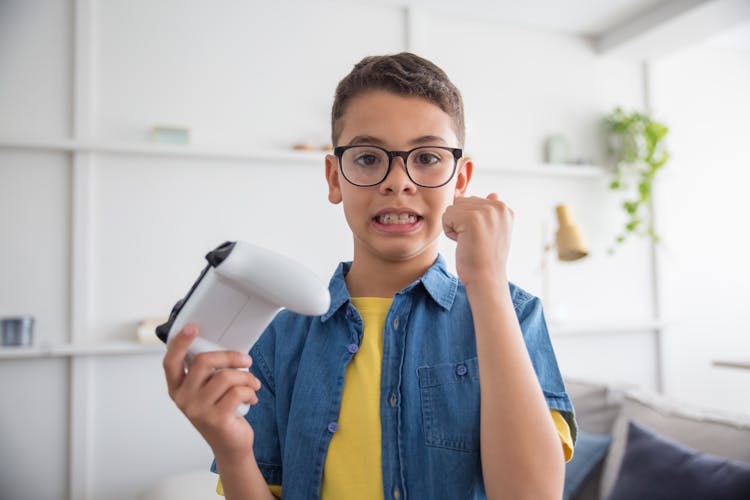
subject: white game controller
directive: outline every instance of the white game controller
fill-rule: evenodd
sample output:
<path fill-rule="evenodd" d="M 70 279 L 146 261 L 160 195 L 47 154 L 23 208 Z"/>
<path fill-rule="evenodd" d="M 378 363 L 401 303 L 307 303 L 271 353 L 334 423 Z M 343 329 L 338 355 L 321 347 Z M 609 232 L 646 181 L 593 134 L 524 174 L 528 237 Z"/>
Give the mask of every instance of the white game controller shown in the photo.
<path fill-rule="evenodd" d="M 157 336 L 168 345 L 187 323 L 192 323 L 198 327 L 199 333 L 189 348 L 186 360 L 188 366 L 198 354 L 209 351 L 230 350 L 247 353 L 280 309 L 285 308 L 300 314 L 315 316 L 324 314 L 330 306 L 330 296 L 327 288 L 314 273 L 295 261 L 269 250 L 244 242 L 225 242 L 205 256 L 208 263 L 186 296 L 175 305 L 170 315 L 168 322 L 157 327 Z M 246 415 L 250 405 L 240 404 L 235 412 L 239 416 Z"/>

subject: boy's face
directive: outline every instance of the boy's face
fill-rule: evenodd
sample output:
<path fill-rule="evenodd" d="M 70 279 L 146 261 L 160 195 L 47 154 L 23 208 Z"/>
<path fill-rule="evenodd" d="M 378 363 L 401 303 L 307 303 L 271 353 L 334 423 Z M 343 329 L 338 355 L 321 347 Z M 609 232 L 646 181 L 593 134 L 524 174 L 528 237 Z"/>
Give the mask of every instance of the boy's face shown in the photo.
<path fill-rule="evenodd" d="M 326 159 L 326 173 L 329 189 L 329 200 L 333 203 L 343 202 L 345 217 L 354 237 L 354 259 L 373 259 L 392 262 L 420 259 L 420 264 L 429 265 L 436 257 L 438 239 L 442 231 L 442 215 L 446 208 L 465 192 L 473 166 L 468 158 L 459 158 L 455 176 L 446 185 L 434 189 L 417 186 L 408 178 L 402 158 L 394 158 L 388 175 L 382 183 L 368 187 L 354 186 L 343 177 L 336 157 L 330 154 Z M 404 97 L 385 91 L 371 91 L 356 97 L 349 102 L 342 119 L 342 125 L 338 145 L 362 144 L 379 146 L 388 150 L 407 151 L 419 146 L 433 146 L 460 147 L 450 116 L 428 100 L 417 97 Z"/>

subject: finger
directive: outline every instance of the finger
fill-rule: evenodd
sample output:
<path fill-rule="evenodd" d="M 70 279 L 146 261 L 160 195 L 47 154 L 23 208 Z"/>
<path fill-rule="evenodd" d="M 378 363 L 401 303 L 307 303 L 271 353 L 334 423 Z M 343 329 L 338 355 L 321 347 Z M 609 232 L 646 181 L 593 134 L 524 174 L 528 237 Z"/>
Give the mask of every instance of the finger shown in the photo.
<path fill-rule="evenodd" d="M 234 386 L 223 394 L 215 406 L 220 412 L 225 414 L 229 413 L 233 414 L 238 405 L 242 403 L 253 405 L 258 402 L 258 397 L 255 390 L 245 386 Z"/>
<path fill-rule="evenodd" d="M 444 232 L 448 238 L 457 242 L 458 234 L 454 226 L 453 217 L 453 210 L 449 206 L 443 214 L 442 219 L 442 227 Z"/>
<path fill-rule="evenodd" d="M 212 352 L 205 352 L 197 355 L 192 362 L 184 383 L 185 389 L 190 392 L 197 391 L 206 384 L 216 371 L 229 368 L 241 368 L 246 369 L 253 363 L 249 355 L 235 351 L 214 351 Z"/>
<path fill-rule="evenodd" d="M 196 325 L 189 324 L 179 332 L 175 338 L 170 341 L 165 355 L 163 359 L 163 366 L 170 392 L 181 384 L 185 376 L 185 370 L 184 366 L 185 356 L 189 347 L 197 335 L 198 331 Z"/>
<path fill-rule="evenodd" d="M 200 394 L 200 398 L 210 404 L 215 404 L 231 387 L 238 386 L 248 387 L 256 391 L 260 389 L 261 383 L 257 378 L 247 371 L 233 370 L 222 370 L 213 374 L 201 390 Z"/>
<path fill-rule="evenodd" d="M 487 197 L 488 200 L 497 201 L 499 201 L 499 197 L 498 194 L 493 192 L 494 193 L 490 193 Z"/>

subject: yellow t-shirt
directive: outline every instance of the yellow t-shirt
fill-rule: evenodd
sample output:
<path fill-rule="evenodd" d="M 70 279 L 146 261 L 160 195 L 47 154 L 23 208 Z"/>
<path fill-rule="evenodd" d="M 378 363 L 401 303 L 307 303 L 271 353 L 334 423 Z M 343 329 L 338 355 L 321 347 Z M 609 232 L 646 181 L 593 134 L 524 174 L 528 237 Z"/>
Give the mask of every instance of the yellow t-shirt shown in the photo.
<path fill-rule="evenodd" d="M 362 317 L 364 328 L 359 349 L 346 367 L 344 384 L 337 431 L 332 437 L 325 460 L 322 482 L 321 499 L 355 498 L 360 500 L 383 499 L 381 452 L 380 388 L 382 362 L 383 334 L 386 317 L 393 299 L 366 297 L 362 298 L 352 298 L 352 302 Z M 558 411 L 551 410 L 551 415 L 561 440 L 566 461 L 571 459 L 573 452 L 573 442 L 568 424 Z M 280 497 L 282 488 L 278 485 L 270 485 L 271 493 Z M 216 492 L 223 496 L 220 480 Z"/>
<path fill-rule="evenodd" d="M 380 388 L 382 366 L 383 338 L 386 317 L 391 304 L 392 298 L 352 298 L 352 302 L 362 318 L 364 327 L 363 334 L 359 349 L 346 367 L 342 398 L 338 421 L 339 427 L 330 442 L 323 471 L 321 499 L 355 499 L 383 498 L 381 451 Z"/>

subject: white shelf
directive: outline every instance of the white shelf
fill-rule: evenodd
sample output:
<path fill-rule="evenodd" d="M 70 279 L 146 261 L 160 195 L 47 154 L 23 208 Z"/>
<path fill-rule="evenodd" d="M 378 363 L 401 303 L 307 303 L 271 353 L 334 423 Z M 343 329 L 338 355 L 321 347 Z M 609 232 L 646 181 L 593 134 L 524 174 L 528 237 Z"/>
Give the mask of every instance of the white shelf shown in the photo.
<path fill-rule="evenodd" d="M 187 145 L 172 145 L 141 143 L 92 142 L 88 143 L 66 139 L 56 140 L 36 140 L 0 139 L 0 149 L 8 149 L 78 153 L 92 153 L 118 155 L 176 157 L 202 159 L 252 161 L 266 161 L 320 165 L 325 157 L 326 151 L 263 150 L 249 150 L 222 148 L 203 148 Z"/>
<path fill-rule="evenodd" d="M 165 346 L 161 344 L 148 344 L 122 341 L 118 342 L 110 342 L 71 343 L 52 345 L 25 347 L 6 346 L 0 347 L 0 360 L 15 359 L 67 357 L 154 354 L 164 354 Z M 665 326 L 664 321 L 623 321 L 579 323 L 574 322 L 556 323 L 547 324 L 551 337 L 568 337 L 581 335 L 600 336 L 615 334 L 639 334 L 661 330 Z"/>
<path fill-rule="evenodd" d="M 600 335 L 623 334 L 640 334 L 646 332 L 654 332 L 663 329 L 665 325 L 664 321 L 652 320 L 636 321 L 617 320 L 608 322 L 603 321 L 580 323 L 572 322 L 548 323 L 548 329 L 552 337 L 562 337 L 584 335 L 595 336 Z"/>
<path fill-rule="evenodd" d="M 163 354 L 166 346 L 159 344 L 149 344 L 121 341 L 123 342 L 107 342 L 49 345 L 27 347 L 5 346 L 0 347 L 0 360 L 15 359 L 42 358 L 65 357 L 92 356 L 129 355 L 150 354 Z"/>
<path fill-rule="evenodd" d="M 498 166 L 488 165 L 482 169 L 482 175 L 490 175 L 494 173 L 506 175 L 561 177 L 596 178 L 604 176 L 608 171 L 605 167 L 596 165 L 555 164 L 540 163 L 538 164 L 531 164 L 524 166 L 514 166 L 502 165 Z"/>
<path fill-rule="evenodd" d="M 322 165 L 326 151 L 265 150 L 252 150 L 220 148 L 204 148 L 188 145 L 169 145 L 141 143 L 93 142 L 89 143 L 67 139 L 53 140 L 0 139 L 0 149 L 78 153 L 90 153 L 116 155 L 175 157 L 184 158 L 238 161 L 284 163 L 317 166 Z M 542 163 L 520 166 L 498 165 L 489 164 L 481 170 L 483 174 L 560 177 L 595 178 L 603 176 L 607 171 L 605 167 L 591 165 L 547 164 Z"/>

